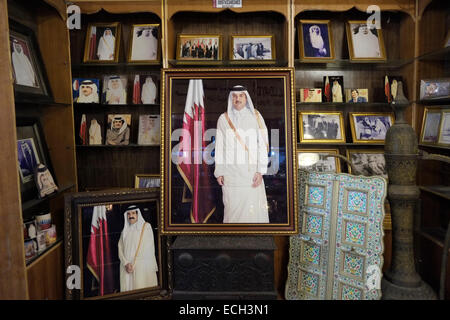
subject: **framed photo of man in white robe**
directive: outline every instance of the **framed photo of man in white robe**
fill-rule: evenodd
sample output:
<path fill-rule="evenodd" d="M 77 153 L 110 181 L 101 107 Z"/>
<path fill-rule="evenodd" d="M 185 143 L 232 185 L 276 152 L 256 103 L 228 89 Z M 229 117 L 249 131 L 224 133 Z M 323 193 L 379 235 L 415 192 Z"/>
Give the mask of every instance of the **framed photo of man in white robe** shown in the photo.
<path fill-rule="evenodd" d="M 73 300 L 84 299 L 109 299 L 118 298 L 122 299 L 153 298 L 160 299 L 162 290 L 167 287 L 167 273 L 164 267 L 167 262 L 166 246 L 165 239 L 160 235 L 159 228 L 159 194 L 157 190 L 141 189 L 126 189 L 115 192 L 88 192 L 72 193 L 65 198 L 65 238 L 66 268 L 70 265 L 76 265 L 80 267 L 81 274 L 80 289 L 70 289 L 66 287 L 66 298 Z"/>
<path fill-rule="evenodd" d="M 85 63 L 117 63 L 119 58 L 119 54 L 121 34 L 121 26 L 119 22 L 113 23 L 93 23 L 88 25 L 85 42 L 85 47 L 83 61 Z"/>
<path fill-rule="evenodd" d="M 368 62 L 375 61 L 386 61 L 386 53 L 383 36 L 382 29 L 376 29 L 375 24 L 368 24 L 367 20 L 357 21 L 354 20 L 346 22 L 346 33 L 350 60 L 355 61 L 364 61 Z"/>
<path fill-rule="evenodd" d="M 130 31 L 128 58 L 128 62 L 135 63 L 145 63 L 154 64 L 159 63 L 160 59 L 160 24 L 135 24 L 131 26 Z"/>
<path fill-rule="evenodd" d="M 202 70 L 182 69 L 163 69 L 162 80 L 164 103 L 161 108 L 161 149 L 164 168 L 161 184 L 162 213 L 163 218 L 162 233 L 167 234 L 291 234 L 297 231 L 296 178 L 295 110 L 294 106 L 295 90 L 292 85 L 293 68 L 274 68 L 272 69 L 206 69 Z"/>

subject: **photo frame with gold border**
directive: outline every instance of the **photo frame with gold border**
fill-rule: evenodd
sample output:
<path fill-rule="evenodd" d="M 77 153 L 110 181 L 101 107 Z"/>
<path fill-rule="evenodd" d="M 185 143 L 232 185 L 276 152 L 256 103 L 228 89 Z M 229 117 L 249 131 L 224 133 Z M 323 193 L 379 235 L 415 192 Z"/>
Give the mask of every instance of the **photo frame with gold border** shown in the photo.
<path fill-rule="evenodd" d="M 149 187 L 152 188 L 160 188 L 161 182 L 161 175 L 159 174 L 136 174 L 135 177 L 135 186 L 133 186 L 137 189 L 146 188 L 144 187 L 139 187 L 141 178 L 142 179 L 148 178 L 153 179 L 158 179 L 159 181 L 159 186 L 157 187 Z"/>
<path fill-rule="evenodd" d="M 339 143 L 345 143 L 346 140 L 345 135 L 343 115 L 343 111 L 298 111 L 298 128 L 300 136 L 300 143 Z M 340 133 L 341 138 L 337 139 L 304 139 L 303 116 L 306 115 L 339 115 L 339 127 L 338 129 Z"/>
<path fill-rule="evenodd" d="M 327 153 L 337 155 L 339 155 L 339 149 L 336 148 L 332 149 L 325 149 L 309 148 L 307 149 L 297 149 L 297 157 L 298 161 L 297 164 L 299 169 L 300 167 L 300 159 L 299 155 L 302 153 L 307 153 L 320 154 Z M 335 162 L 335 166 L 336 170 L 335 173 L 339 173 L 341 172 L 340 159 L 336 157 L 332 157 L 332 160 L 333 158 Z"/>
<path fill-rule="evenodd" d="M 349 118 L 353 143 L 364 144 L 377 144 L 384 143 L 386 139 L 371 139 L 365 140 L 361 139 L 357 139 L 356 135 L 355 118 L 357 116 L 386 116 L 390 118 L 391 122 L 391 126 L 394 125 L 395 119 L 394 114 L 391 112 L 350 112 L 349 114 Z"/>
<path fill-rule="evenodd" d="M 230 35 L 229 46 L 229 57 L 230 63 L 235 64 L 273 64 L 276 60 L 276 52 L 275 39 L 273 35 Z M 270 38 L 271 48 L 271 53 L 272 59 L 234 59 L 234 41 L 239 38 Z"/>
<path fill-rule="evenodd" d="M 436 145 L 438 142 L 440 131 L 440 125 L 442 118 L 442 109 L 438 108 L 434 108 L 426 107 L 424 109 L 423 118 L 420 137 L 420 144 L 427 145 Z M 427 121 L 429 114 L 439 114 L 439 119 L 438 123 L 436 127 L 436 132 L 435 141 L 425 141 L 425 137 L 424 137 L 426 129 L 427 129 Z"/>
<path fill-rule="evenodd" d="M 352 155 L 355 154 L 384 154 L 384 150 L 382 149 L 376 148 L 378 149 L 361 149 L 357 148 L 359 149 L 347 149 L 346 152 L 347 159 L 353 163 L 352 159 Z M 359 173 L 352 172 L 352 170 L 350 166 L 348 166 L 348 172 L 349 174 L 358 175 L 362 175 Z M 387 174 L 386 165 L 384 170 L 386 175 L 385 179 L 386 177 L 387 179 Z"/>
<path fill-rule="evenodd" d="M 177 39 L 176 52 L 176 56 L 177 64 L 221 64 L 223 59 L 222 54 L 222 35 L 218 34 L 178 34 Z M 201 58 L 185 58 L 181 56 L 181 49 L 183 40 L 188 39 L 194 40 L 203 39 L 210 39 L 215 37 L 218 41 L 218 53 L 217 59 Z"/>
<path fill-rule="evenodd" d="M 129 46 L 128 44 L 127 62 L 129 63 L 140 64 L 159 64 L 161 59 L 161 28 L 160 24 L 134 24 L 130 26 Z M 157 27 L 158 32 L 157 45 L 157 51 L 156 59 L 150 60 L 131 60 L 132 51 L 133 45 L 133 36 L 135 27 Z"/>
<path fill-rule="evenodd" d="M 310 20 L 300 19 L 297 24 L 298 35 L 299 53 L 300 61 L 308 63 L 320 63 L 333 62 L 335 59 L 334 41 L 333 36 L 331 25 L 331 20 Z M 316 24 L 327 25 L 327 30 L 328 42 L 330 53 L 330 57 L 312 57 L 306 56 L 305 51 L 305 45 L 303 29 L 303 24 Z"/>
<path fill-rule="evenodd" d="M 365 20 L 348 20 L 345 24 L 349 55 L 351 61 L 362 62 L 385 62 L 387 59 L 386 52 L 383 35 L 382 29 L 377 29 L 377 34 L 380 51 L 380 57 L 356 57 L 354 53 L 354 45 L 353 40 L 351 32 L 351 24 L 365 24 L 369 23 Z"/>
<path fill-rule="evenodd" d="M 444 126 L 444 125 L 448 123 L 445 121 L 447 116 L 449 118 L 448 122 L 450 127 L 450 109 L 443 109 L 441 113 L 441 117 L 439 129 L 438 143 L 436 144 L 444 146 L 449 146 L 450 144 L 450 143 L 442 142 L 442 138 Z"/>
<path fill-rule="evenodd" d="M 118 22 L 114 22 L 112 23 L 90 23 L 87 28 L 85 41 L 85 45 L 83 59 L 83 63 L 103 63 L 107 64 L 116 63 L 119 61 L 119 55 L 121 39 L 121 24 Z M 91 31 L 92 27 L 112 27 L 116 28 L 115 36 L 114 56 L 114 60 L 109 60 L 89 59 L 89 52 L 91 37 L 90 39 Z"/>

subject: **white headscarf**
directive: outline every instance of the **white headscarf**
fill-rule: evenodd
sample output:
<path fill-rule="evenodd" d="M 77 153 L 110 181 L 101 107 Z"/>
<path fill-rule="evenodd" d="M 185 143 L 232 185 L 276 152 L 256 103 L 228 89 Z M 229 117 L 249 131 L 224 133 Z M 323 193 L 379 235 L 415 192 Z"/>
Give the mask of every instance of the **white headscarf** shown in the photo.
<path fill-rule="evenodd" d="M 122 127 L 120 128 L 118 133 L 116 134 L 120 134 L 126 130 L 127 126 L 127 124 L 126 120 L 123 116 L 119 115 L 118 116 L 114 116 L 114 118 L 112 119 L 110 128 L 112 132 L 115 132 L 116 130 L 113 125 L 113 123 L 115 120 L 119 120 L 123 121 Z"/>
<path fill-rule="evenodd" d="M 112 29 L 108 28 L 104 30 L 104 34 L 103 35 L 100 39 L 97 52 L 100 57 L 98 58 L 101 60 L 113 60 L 114 58 L 115 57 L 110 57 L 110 54 L 114 56 L 115 46 L 115 38 L 112 33 Z M 107 31 L 111 31 L 109 35 L 106 34 Z"/>
<path fill-rule="evenodd" d="M 133 205 L 128 207 L 126 211 L 124 213 L 124 227 L 122 231 L 122 235 L 124 243 L 126 243 L 127 237 L 130 231 L 137 231 L 141 232 L 142 228 L 146 222 L 143 217 L 140 210 L 137 206 Z M 134 224 L 130 225 L 127 215 L 128 213 L 133 211 L 137 211 L 137 220 Z M 136 243 L 133 252 L 135 252 L 137 248 L 138 243 Z"/>
<path fill-rule="evenodd" d="M 245 93 L 247 99 L 247 103 L 245 108 L 247 108 L 252 112 L 250 113 L 255 114 L 255 109 L 251 98 L 248 92 L 245 87 L 238 85 L 233 87 L 229 94 L 227 111 L 228 115 L 234 124 L 237 121 L 233 105 L 232 96 L 234 92 L 241 92 Z"/>
<path fill-rule="evenodd" d="M 99 99 L 97 89 L 98 91 L 97 86 L 93 81 L 89 80 L 85 80 L 81 82 L 79 90 L 79 97 L 77 98 L 77 102 L 83 102 L 98 103 L 99 101 Z M 84 86 L 86 86 L 91 88 L 92 90 L 91 94 L 87 96 L 82 95 L 81 91 L 81 87 Z"/>
<path fill-rule="evenodd" d="M 106 94 L 106 100 L 108 104 L 111 99 L 111 97 L 120 97 L 119 105 L 120 104 L 125 104 L 126 102 L 126 93 L 123 87 L 122 79 L 118 76 L 111 76 L 108 81 L 107 89 Z M 118 88 L 116 89 L 113 88 L 112 85 L 113 80 L 118 80 Z"/>

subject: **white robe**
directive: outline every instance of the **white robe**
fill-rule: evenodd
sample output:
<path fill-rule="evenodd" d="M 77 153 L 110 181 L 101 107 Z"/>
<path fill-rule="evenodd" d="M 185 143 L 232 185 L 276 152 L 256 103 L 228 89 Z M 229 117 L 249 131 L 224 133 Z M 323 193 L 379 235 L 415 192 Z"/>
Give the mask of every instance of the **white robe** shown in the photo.
<path fill-rule="evenodd" d="M 17 84 L 27 86 L 34 87 L 38 87 L 34 70 L 27 56 L 22 51 L 21 53 L 13 52 L 12 55 L 12 62 L 14 70 L 15 78 Z"/>
<path fill-rule="evenodd" d="M 142 91 L 141 98 L 143 104 L 155 104 L 156 102 L 156 86 L 155 84 L 151 79 L 147 81 L 148 77 L 142 87 Z"/>
<path fill-rule="evenodd" d="M 333 85 L 332 90 L 332 102 L 343 102 L 342 90 L 340 84 L 336 84 L 338 85 Z"/>
<path fill-rule="evenodd" d="M 111 35 L 112 36 L 107 36 L 105 35 L 100 38 L 98 46 L 97 54 L 99 58 L 99 60 L 114 60 L 115 42 L 115 37 Z"/>
<path fill-rule="evenodd" d="M 141 234 L 141 230 L 138 223 L 135 223 L 136 227 L 133 225 L 128 227 L 129 229 L 125 240 L 122 232 L 118 245 L 120 264 L 120 282 L 121 292 L 145 288 L 154 287 L 158 285 L 157 273 L 158 269 L 156 261 L 155 253 L 153 232 L 150 224 L 146 222 L 143 226 L 144 230 L 141 246 L 134 265 L 134 273 L 128 273 L 124 267 L 129 263 L 133 263 L 134 258 L 139 242 Z"/>
<path fill-rule="evenodd" d="M 89 145 L 101 145 L 102 143 L 102 139 L 101 128 L 97 121 L 92 120 L 91 123 L 89 130 Z"/>
<path fill-rule="evenodd" d="M 267 200 L 264 181 L 256 188 L 252 187 L 254 175 L 257 171 L 263 175 L 267 173 L 268 160 L 267 139 L 267 128 L 261 115 L 258 116 L 262 125 L 262 131 L 257 139 L 257 143 L 250 143 L 248 138 L 247 145 L 249 152 L 239 143 L 224 114 L 218 118 L 215 147 L 215 160 L 216 162 L 214 174 L 216 178 L 220 176 L 224 176 L 224 185 L 222 186 L 224 209 L 224 218 L 223 223 L 269 223 Z M 233 110 L 235 117 L 230 118 L 239 134 L 244 141 L 246 140 L 244 132 L 250 132 L 249 129 L 253 129 L 255 133 L 259 131 L 258 123 L 255 116 L 249 108 L 246 107 L 240 111 Z"/>
<path fill-rule="evenodd" d="M 366 35 L 359 31 L 356 35 L 353 35 L 353 49 L 355 57 L 360 58 L 377 58 L 381 57 L 379 42 L 378 37 L 374 35 L 370 30 Z"/>
<path fill-rule="evenodd" d="M 150 32 L 150 36 L 145 36 L 143 32 L 140 37 L 135 37 L 133 42 L 132 49 L 131 60 L 157 60 L 157 51 L 158 41 Z"/>

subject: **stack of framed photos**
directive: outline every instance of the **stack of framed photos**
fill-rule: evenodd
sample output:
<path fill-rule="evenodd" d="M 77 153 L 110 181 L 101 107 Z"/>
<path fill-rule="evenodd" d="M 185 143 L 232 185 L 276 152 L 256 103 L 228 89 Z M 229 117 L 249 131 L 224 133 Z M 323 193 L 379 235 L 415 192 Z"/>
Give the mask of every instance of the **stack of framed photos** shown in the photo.
<path fill-rule="evenodd" d="M 420 138 L 420 144 L 424 145 L 428 145 L 443 146 L 450 147 L 450 108 L 446 107 L 425 107 L 423 118 L 422 127 Z"/>

